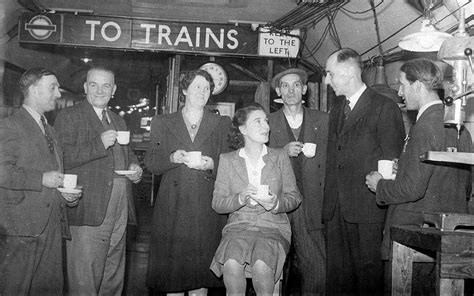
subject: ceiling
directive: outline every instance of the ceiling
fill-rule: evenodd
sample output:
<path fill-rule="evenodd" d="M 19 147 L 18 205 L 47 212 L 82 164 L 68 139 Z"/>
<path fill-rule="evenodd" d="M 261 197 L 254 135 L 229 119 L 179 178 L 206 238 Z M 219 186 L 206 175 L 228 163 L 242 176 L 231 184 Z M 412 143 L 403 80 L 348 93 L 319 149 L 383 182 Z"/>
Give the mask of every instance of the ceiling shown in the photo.
<path fill-rule="evenodd" d="M 91 13 L 99 15 L 117 16 L 212 23 L 268 24 L 283 18 L 306 3 L 299 4 L 294 0 L 109 0 L 105 1 L 85 0 L 0 0 L 0 60 L 17 69 L 25 69 L 35 66 L 43 66 L 53 69 L 57 74 L 64 89 L 81 95 L 86 66 L 80 59 L 87 57 L 114 65 L 117 75 L 117 83 L 124 99 L 129 95 L 129 89 L 139 89 L 143 95 L 154 97 L 156 84 L 165 85 L 169 69 L 169 59 L 172 54 L 156 52 L 112 50 L 46 45 L 22 44 L 18 43 L 17 28 L 18 17 L 25 9 L 36 10 L 52 10 L 65 13 Z M 297 60 L 274 59 L 274 72 L 299 64 L 317 77 L 329 54 L 340 47 L 350 47 L 362 54 L 364 59 L 369 61 L 380 55 L 374 21 L 374 15 L 369 0 L 351 0 L 329 12 L 322 10 L 320 19 L 304 24 L 307 31 L 301 58 Z M 399 58 L 401 50 L 397 46 L 399 40 L 404 36 L 419 31 L 422 13 L 416 9 L 414 3 L 423 1 L 402 0 L 390 1 L 375 0 L 376 10 L 382 49 L 387 57 L 393 56 Z M 223 64 L 228 72 L 231 80 L 255 81 L 260 77 L 267 79 L 267 60 L 263 58 L 247 58 L 216 56 L 215 60 Z M 445 31 L 457 25 L 457 19 L 450 14 L 459 6 L 470 1 L 451 0 L 443 2 L 433 13 L 438 28 Z M 194 55 L 185 55 L 182 67 L 192 69 L 209 60 L 210 56 Z M 474 3 L 468 3 L 465 7 L 467 16 L 474 14 Z M 388 72 L 390 83 L 395 83 L 393 76 Z M 245 88 L 236 90 L 245 93 Z M 305 15 L 302 11 L 297 15 Z"/>

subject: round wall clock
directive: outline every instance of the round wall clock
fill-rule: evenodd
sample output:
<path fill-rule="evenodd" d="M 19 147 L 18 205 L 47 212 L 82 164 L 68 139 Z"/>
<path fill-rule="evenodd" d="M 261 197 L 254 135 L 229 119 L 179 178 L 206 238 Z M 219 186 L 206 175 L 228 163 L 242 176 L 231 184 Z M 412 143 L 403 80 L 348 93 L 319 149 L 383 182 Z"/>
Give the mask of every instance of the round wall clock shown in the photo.
<path fill-rule="evenodd" d="M 206 71 L 210 74 L 213 79 L 215 86 L 213 91 L 212 94 L 215 95 L 219 94 L 223 92 L 227 86 L 228 82 L 228 77 L 226 72 L 224 68 L 220 65 L 216 63 L 212 62 L 209 62 L 204 64 L 199 68 Z"/>

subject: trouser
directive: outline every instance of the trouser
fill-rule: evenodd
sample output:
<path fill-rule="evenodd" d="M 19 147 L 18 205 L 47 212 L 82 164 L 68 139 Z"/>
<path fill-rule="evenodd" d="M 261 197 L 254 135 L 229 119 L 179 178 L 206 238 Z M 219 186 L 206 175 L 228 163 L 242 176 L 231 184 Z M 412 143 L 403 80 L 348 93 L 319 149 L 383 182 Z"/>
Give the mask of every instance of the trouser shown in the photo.
<path fill-rule="evenodd" d="M 36 237 L 21 237 L 0 235 L 0 295 L 4 296 L 31 295 L 62 295 L 63 291 L 63 265 L 61 224 L 59 213 L 59 204 L 53 204 L 52 212 L 43 233 Z"/>
<path fill-rule="evenodd" d="M 344 220 L 338 203 L 336 207 L 333 219 L 325 223 L 326 242 L 327 246 L 327 295 L 379 295 L 383 294 L 383 266 L 381 256 L 381 248 L 383 229 L 383 223 L 350 223 Z"/>
<path fill-rule="evenodd" d="M 72 239 L 67 242 L 67 259 L 68 285 L 69 295 L 121 295 L 123 287 L 125 268 L 126 236 L 127 217 L 128 211 L 126 191 L 126 179 L 116 178 L 113 185 L 111 196 L 103 223 L 98 226 L 70 226 Z"/>
<path fill-rule="evenodd" d="M 325 295 L 326 283 L 326 254 L 324 233 L 322 229 L 308 230 L 303 211 L 299 209 L 291 214 L 292 234 L 292 245 L 291 250 L 288 256 L 289 271 L 286 280 L 284 277 L 285 286 L 285 290 L 294 295 Z"/>

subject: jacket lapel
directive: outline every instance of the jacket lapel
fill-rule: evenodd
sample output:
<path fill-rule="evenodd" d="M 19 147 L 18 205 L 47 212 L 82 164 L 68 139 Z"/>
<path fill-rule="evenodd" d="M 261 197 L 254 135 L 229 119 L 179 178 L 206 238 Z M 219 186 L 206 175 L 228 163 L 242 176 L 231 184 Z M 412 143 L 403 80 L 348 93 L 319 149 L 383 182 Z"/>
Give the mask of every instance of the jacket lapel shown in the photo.
<path fill-rule="evenodd" d="M 269 150 L 267 154 L 263 156 L 263 160 L 265 164 L 265 165 L 262 170 L 261 179 L 261 184 L 266 184 L 266 182 L 265 182 L 276 169 L 275 167 L 276 165 L 276 154 L 272 154 Z"/>
<path fill-rule="evenodd" d="M 165 123 L 170 131 L 183 143 L 184 143 L 187 149 L 193 150 L 191 147 L 193 146 L 188 132 L 182 116 L 181 109 L 178 109 L 180 110 L 176 112 L 166 119 L 170 119 L 165 121 Z"/>
<path fill-rule="evenodd" d="M 81 107 L 84 111 L 84 115 L 85 113 L 88 120 L 88 121 L 92 126 L 92 130 L 95 131 L 100 134 L 102 130 L 104 132 L 104 128 L 92 105 L 87 101 L 83 101 Z"/>
<path fill-rule="evenodd" d="M 239 153 L 240 149 L 234 152 L 234 156 L 231 160 L 231 164 L 232 166 L 235 170 L 235 174 L 240 177 L 244 184 L 248 184 L 249 180 L 246 167 L 245 159 L 239 156 Z"/>
<path fill-rule="evenodd" d="M 200 126 L 193 143 L 195 149 L 199 150 L 199 146 L 200 148 L 207 140 L 213 132 L 217 127 L 219 123 L 219 117 L 213 116 L 210 112 L 205 109 L 203 115 L 203 117 L 201 121 Z M 187 134 L 187 129 L 186 132 Z M 189 134 L 188 137 L 189 139 Z"/>
<path fill-rule="evenodd" d="M 348 117 L 345 121 L 341 133 L 342 134 L 346 133 L 369 109 L 371 100 L 369 94 L 369 88 L 367 88 L 362 94 L 356 104 L 353 110 L 349 113 Z"/>
<path fill-rule="evenodd" d="M 289 136 L 287 130 L 286 121 L 286 117 L 285 117 L 283 112 L 283 108 L 280 108 L 279 110 L 275 112 L 275 119 L 273 124 L 272 125 L 273 130 L 270 130 L 271 135 L 272 134 L 271 138 L 273 138 L 275 142 L 276 143 L 271 143 L 272 147 L 278 147 L 283 146 L 290 142 Z"/>

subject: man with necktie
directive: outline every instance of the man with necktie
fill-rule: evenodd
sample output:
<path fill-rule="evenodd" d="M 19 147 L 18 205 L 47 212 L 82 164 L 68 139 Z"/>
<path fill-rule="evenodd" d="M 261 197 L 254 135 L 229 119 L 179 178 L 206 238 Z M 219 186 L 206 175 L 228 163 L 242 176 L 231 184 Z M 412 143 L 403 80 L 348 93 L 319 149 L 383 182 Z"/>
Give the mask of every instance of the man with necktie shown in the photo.
<path fill-rule="evenodd" d="M 389 206 L 386 220 L 382 248 L 382 259 L 387 263 L 390 257 L 390 228 L 395 225 L 414 225 L 421 226 L 425 222 L 423 212 L 459 213 L 468 214 L 468 203 L 467 198 L 470 194 L 471 176 L 471 166 L 454 163 L 444 163 L 422 162 L 418 157 L 428 151 L 448 151 L 454 149 L 459 152 L 472 152 L 471 136 L 468 130 L 463 127 L 459 136 L 455 127 L 444 125 L 444 116 L 445 112 L 443 103 L 438 94 L 438 89 L 442 88 L 443 76 L 441 70 L 432 61 L 425 59 L 413 59 L 403 64 L 400 70 L 399 80 L 400 84 L 399 93 L 406 103 L 407 109 L 418 111 L 416 122 L 410 131 L 410 135 L 406 140 L 405 146 L 398 162 L 398 168 L 395 180 L 384 180 L 379 172 L 373 171 L 366 176 L 366 183 L 369 189 L 376 192 L 376 204 Z M 434 263 L 414 263 L 414 282 L 426 282 L 431 279 L 431 285 L 426 285 L 432 291 L 421 291 L 415 290 L 422 285 L 414 285 L 413 295 L 430 294 L 435 292 Z"/>
<path fill-rule="evenodd" d="M 83 198 L 76 208 L 68 210 L 72 240 L 67 242 L 68 284 L 70 295 L 121 295 L 123 286 L 125 267 L 125 244 L 127 223 L 136 224 L 136 219 L 130 181 L 136 183 L 140 181 L 143 172 L 130 146 L 117 143 L 117 131 L 128 130 L 125 121 L 119 116 L 108 109 L 108 103 L 113 96 L 117 87 L 115 83 L 113 70 L 102 66 L 92 66 L 88 71 L 84 89 L 87 99 L 61 111 L 56 118 L 55 127 L 59 134 L 59 139 L 64 151 L 64 164 L 66 172 L 77 174 L 83 188 Z M 124 176 L 115 172 L 127 170 L 131 173 Z"/>
<path fill-rule="evenodd" d="M 60 98 L 59 83 L 53 72 L 44 68 L 31 68 L 20 77 L 19 85 L 24 97 L 23 106 L 13 115 L 0 121 L 0 295 L 63 295 L 63 271 L 62 238 L 68 236 L 65 204 L 72 207 L 77 204 L 80 194 L 60 193 L 56 189 L 63 184 L 62 161 L 62 152 L 57 142 L 54 129 L 47 123 L 44 113 L 55 109 L 56 101 Z"/>
<path fill-rule="evenodd" d="M 380 252 L 386 209 L 375 204 L 375 195 L 365 187 L 365 175 L 369 172 L 377 169 L 377 160 L 397 158 L 402 149 L 404 136 L 404 128 L 401 113 L 396 103 L 390 99 L 380 95 L 365 85 L 361 77 L 363 67 L 360 55 L 352 49 L 344 48 L 332 53 L 327 61 L 325 83 L 330 85 L 337 96 L 345 96 L 341 99 L 335 100 L 330 111 L 326 182 L 323 211 L 323 219 L 326 227 L 327 259 L 327 295 L 347 294 L 360 295 L 380 295 L 383 291 L 383 267 Z"/>

